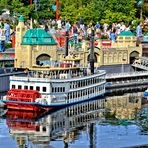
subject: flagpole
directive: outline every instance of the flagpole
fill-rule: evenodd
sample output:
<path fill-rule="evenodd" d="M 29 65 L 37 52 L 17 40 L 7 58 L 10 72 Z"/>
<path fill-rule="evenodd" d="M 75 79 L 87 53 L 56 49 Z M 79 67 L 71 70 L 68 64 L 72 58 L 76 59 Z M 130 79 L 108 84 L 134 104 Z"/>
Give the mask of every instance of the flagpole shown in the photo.
<path fill-rule="evenodd" d="M 32 17 L 31 15 L 30 22 L 30 29 L 34 28 L 33 27 L 33 24 Z M 32 7 L 32 0 L 30 0 L 30 10 Z"/>
<path fill-rule="evenodd" d="M 59 7 L 59 0 L 56 0 L 56 22 L 59 18 L 59 9 L 58 11 Z"/>

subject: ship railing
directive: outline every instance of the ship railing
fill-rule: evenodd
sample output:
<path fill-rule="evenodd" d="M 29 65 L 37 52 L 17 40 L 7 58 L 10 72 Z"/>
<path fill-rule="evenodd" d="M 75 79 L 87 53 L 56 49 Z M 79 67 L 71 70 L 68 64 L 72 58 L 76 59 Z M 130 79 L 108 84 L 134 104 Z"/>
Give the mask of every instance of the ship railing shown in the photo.
<path fill-rule="evenodd" d="M 38 81 L 42 81 L 46 82 L 47 81 L 48 83 L 49 80 L 52 81 L 50 80 L 59 81 L 59 79 L 64 81 L 65 79 L 69 80 L 71 78 L 65 78 L 61 79 L 63 78 L 60 79 L 59 75 L 47 76 L 49 77 L 44 76 L 40 77 L 38 75 L 38 77 L 34 75 L 29 75 L 26 77 L 12 76 L 10 76 L 10 80 L 28 80 L 29 82 L 30 78 L 32 80 Z M 89 74 L 84 75 L 81 73 L 76 73 L 78 74 L 71 75 L 71 77 L 73 80 L 77 80 L 77 78 L 84 78 L 84 76 L 87 76 L 88 78 L 92 76 L 93 75 Z M 102 70 L 97 73 L 94 74 L 97 76 L 101 75 L 99 76 L 104 75 L 107 73 L 103 70 Z"/>

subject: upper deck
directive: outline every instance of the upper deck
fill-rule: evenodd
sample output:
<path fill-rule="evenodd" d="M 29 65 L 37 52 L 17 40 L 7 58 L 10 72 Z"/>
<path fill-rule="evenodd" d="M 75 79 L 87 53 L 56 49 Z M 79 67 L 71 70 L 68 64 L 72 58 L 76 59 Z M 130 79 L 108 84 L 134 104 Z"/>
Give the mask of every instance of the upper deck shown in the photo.
<path fill-rule="evenodd" d="M 43 71 L 45 72 L 37 71 L 32 71 L 26 76 L 12 76 L 10 77 L 10 81 L 20 81 L 37 82 L 42 82 L 46 83 L 50 82 L 59 83 L 64 83 L 76 81 L 85 80 L 97 77 L 101 77 L 105 78 L 106 72 L 103 70 L 96 71 L 93 75 L 85 69 L 85 71 L 83 68 L 83 71 L 76 71 L 76 73 L 72 73 L 73 71 L 72 72 L 69 68 L 69 70 L 62 71 L 61 72 L 62 73 L 56 73 L 61 71 L 56 71 L 55 72 L 55 73 L 52 73 L 51 71 Z"/>

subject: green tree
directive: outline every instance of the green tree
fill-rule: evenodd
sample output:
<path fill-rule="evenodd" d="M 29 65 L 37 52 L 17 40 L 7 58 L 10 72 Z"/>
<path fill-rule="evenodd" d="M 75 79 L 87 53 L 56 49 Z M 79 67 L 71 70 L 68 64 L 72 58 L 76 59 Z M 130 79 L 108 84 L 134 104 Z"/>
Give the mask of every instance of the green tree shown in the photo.
<path fill-rule="evenodd" d="M 124 21 L 127 23 L 128 23 L 134 19 L 135 18 L 136 10 L 135 6 L 136 2 L 135 0 L 123 0 L 125 1 L 121 0 L 108 0 L 108 2 L 106 4 L 108 5 L 108 9 L 106 9 L 104 13 L 105 13 L 104 17 L 100 20 L 103 22 L 111 23 L 115 22 L 119 22 Z"/>
<path fill-rule="evenodd" d="M 10 0 L 0 0 L 0 10 L 6 9 L 4 8 L 10 9 L 11 5 Z"/>
<path fill-rule="evenodd" d="M 60 17 L 68 19 L 73 23 L 74 21 L 78 21 L 80 17 L 82 17 L 85 23 L 93 22 L 95 23 L 98 21 L 102 23 L 103 24 L 104 22 L 109 23 L 125 21 L 123 22 L 128 23 L 130 22 L 136 18 L 136 15 L 140 9 L 137 5 L 137 0 L 59 0 L 59 11 Z M 32 8 L 29 4 L 29 0 L 0 0 L 0 10 L 4 9 L 5 8 L 10 9 L 11 13 L 12 14 L 16 14 L 23 15 L 26 17 L 33 17 L 34 19 L 45 18 L 49 19 L 51 18 L 55 18 L 56 14 L 56 13 L 52 8 L 52 6 L 56 4 L 56 0 L 38 0 L 36 4 L 34 3 L 32 4 Z M 147 16 L 147 10 L 143 8 L 143 14 Z M 143 0 L 139 0 L 140 1 L 145 1 Z"/>
<path fill-rule="evenodd" d="M 30 12 L 30 8 L 27 6 L 23 6 L 25 5 L 21 2 L 19 1 L 21 0 L 1 0 L 0 3 L 0 10 L 7 9 L 9 9 L 11 13 L 12 16 L 14 13 L 20 15 L 28 16 L 29 12 Z"/>
<path fill-rule="evenodd" d="M 87 23 L 91 21 L 97 22 L 95 21 L 100 21 L 103 23 L 105 22 L 110 23 L 120 21 L 126 21 L 127 23 L 134 19 L 135 17 L 136 12 L 135 3 L 136 5 L 136 0 L 113 0 L 89 0 L 83 1 L 85 0 L 60 0 L 60 4 L 62 5 L 60 12 L 60 14 L 62 17 L 66 16 L 66 18 L 71 19 L 69 20 L 73 21 L 77 20 L 81 15 L 83 17 L 86 23 Z"/>
<path fill-rule="evenodd" d="M 138 14 L 138 18 L 140 13 L 140 17 L 141 21 L 143 19 L 143 15 L 144 17 L 148 16 L 148 6 L 145 6 L 145 2 L 148 2 L 148 0 L 137 0 Z"/>
<path fill-rule="evenodd" d="M 19 1 L 21 0 L 11 0 L 11 7 L 10 8 L 11 12 L 15 12 L 20 15 L 26 16 L 27 17 L 29 15 L 30 11 L 31 7 L 30 9 L 30 6 L 23 6 L 25 5 L 21 2 Z"/>
<path fill-rule="evenodd" d="M 55 18 L 55 13 L 53 9 L 52 10 L 52 6 L 55 4 L 55 0 L 40 0 L 39 3 L 37 3 L 36 7 L 34 3 L 34 10 L 33 14 L 38 17 L 37 18 L 37 19 L 41 18 L 45 18 L 49 19 L 52 18 L 50 17 Z"/>

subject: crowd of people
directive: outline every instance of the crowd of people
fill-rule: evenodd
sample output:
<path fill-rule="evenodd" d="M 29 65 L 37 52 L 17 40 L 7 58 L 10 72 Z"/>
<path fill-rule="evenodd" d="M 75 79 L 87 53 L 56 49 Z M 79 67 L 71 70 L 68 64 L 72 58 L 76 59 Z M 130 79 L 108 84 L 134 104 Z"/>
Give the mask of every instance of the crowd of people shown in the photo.
<path fill-rule="evenodd" d="M 101 26 L 99 22 L 98 22 L 95 24 L 91 23 L 87 24 L 87 25 L 82 22 L 84 21 L 80 21 L 76 23 L 72 24 L 71 25 L 68 19 L 67 21 L 59 19 L 58 21 L 52 20 L 51 20 L 45 24 L 47 25 L 44 26 L 46 31 L 53 32 L 55 32 L 52 30 L 62 31 L 60 32 L 68 31 L 72 33 L 75 38 L 79 36 L 79 37 L 84 38 L 82 37 L 87 37 L 91 36 L 91 30 L 94 29 L 95 31 L 95 35 L 96 37 L 101 38 L 103 36 L 115 42 L 118 34 L 123 31 L 128 31 L 130 30 L 130 26 L 126 26 L 123 22 L 121 23 L 114 23 L 110 26 L 109 24 L 105 23 Z"/>
<path fill-rule="evenodd" d="M 79 41 L 80 40 L 84 38 L 89 38 L 91 35 L 92 29 L 94 30 L 96 39 L 97 38 L 104 39 L 109 39 L 113 42 L 116 42 L 117 35 L 124 31 L 131 31 L 131 25 L 126 26 L 124 22 L 120 22 L 116 23 L 108 24 L 107 23 L 101 24 L 98 22 L 94 23 L 84 24 L 84 22 L 82 18 L 78 19 L 80 20 L 72 24 L 69 20 L 64 20 L 66 19 L 58 18 L 60 19 L 56 21 L 55 19 L 45 20 L 41 20 L 40 23 L 41 25 L 37 26 L 45 29 L 45 31 L 53 34 L 60 33 L 68 31 L 71 35 L 73 38 L 74 44 L 77 44 Z M 13 34 L 15 30 L 11 29 L 10 26 L 9 21 L 4 20 L 0 20 L 0 36 L 4 35 L 5 37 L 5 43 L 9 43 L 11 34 Z M 143 35 L 142 30 L 142 25 L 141 21 L 135 30 L 134 30 L 139 40 L 140 41 Z M 34 21 L 33 23 L 29 20 L 28 19 L 25 23 L 28 28 L 32 28 L 32 24 L 37 24 L 37 21 Z M 147 18 L 143 21 L 146 23 L 148 23 L 148 18 Z"/>
<path fill-rule="evenodd" d="M 98 38 L 105 39 L 109 39 L 113 42 L 116 42 L 117 35 L 124 31 L 132 31 L 131 28 L 132 22 L 131 25 L 126 26 L 124 22 L 122 22 L 109 24 L 105 23 L 102 25 L 98 22 L 94 23 L 84 24 L 83 20 L 81 18 L 79 21 L 72 24 L 69 21 L 69 20 L 60 19 L 57 21 L 53 19 L 49 19 L 51 20 L 45 22 L 45 25 L 41 25 L 46 31 L 51 33 L 60 32 L 64 32 L 69 31 L 72 35 L 74 39 L 74 42 L 77 43 L 78 41 L 78 39 L 86 38 L 91 36 L 91 30 L 94 29 L 95 31 L 95 37 Z M 138 27 L 134 30 L 134 33 L 138 36 L 136 37 L 140 38 L 143 36 L 142 29 L 142 23 L 140 22 L 138 26 L 135 27 Z M 146 18 L 144 22 L 148 22 L 148 18 Z"/>

